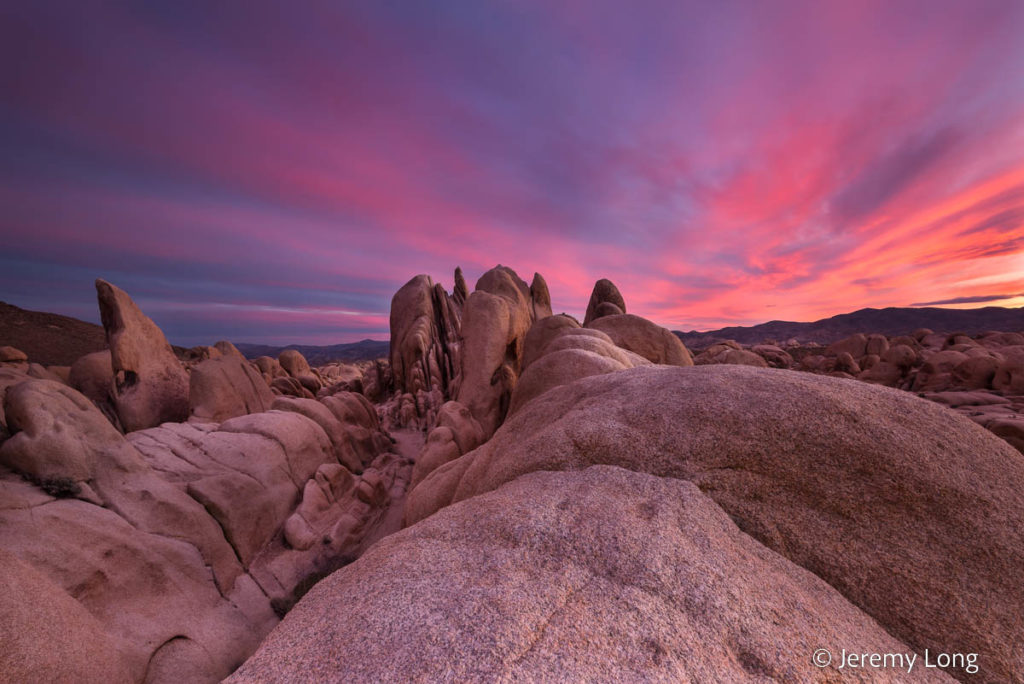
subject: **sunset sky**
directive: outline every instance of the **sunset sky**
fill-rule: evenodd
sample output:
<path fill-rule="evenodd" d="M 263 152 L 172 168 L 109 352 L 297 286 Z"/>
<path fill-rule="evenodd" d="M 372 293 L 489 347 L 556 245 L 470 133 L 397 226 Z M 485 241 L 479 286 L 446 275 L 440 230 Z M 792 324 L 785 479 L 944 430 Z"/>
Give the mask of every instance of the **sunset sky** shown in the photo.
<path fill-rule="evenodd" d="M 623 293 L 628 309 L 675 330 L 701 330 L 778 319 L 808 321 L 862 308 L 930 304 L 1022 306 L 1024 296 L 1024 2 L 977 0 L 606 2 L 599 0 L 420 2 L 367 1 L 94 3 L 4 2 L 0 14 L 0 300 L 98 322 L 93 279 L 101 276 L 128 291 L 175 343 L 249 342 L 322 344 L 387 337 L 390 296 L 411 276 L 426 272 L 449 288 L 459 264 L 470 282 L 498 262 L 547 279 L 555 308 L 581 317 L 595 279 L 609 277 Z"/>

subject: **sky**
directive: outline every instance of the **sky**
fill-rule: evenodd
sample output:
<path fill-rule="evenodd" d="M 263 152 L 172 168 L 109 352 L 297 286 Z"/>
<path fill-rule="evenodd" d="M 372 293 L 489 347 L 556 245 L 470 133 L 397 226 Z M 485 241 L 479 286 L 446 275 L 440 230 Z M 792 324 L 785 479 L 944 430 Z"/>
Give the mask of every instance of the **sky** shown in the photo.
<path fill-rule="evenodd" d="M 470 283 L 499 262 L 515 269 L 527 282 L 539 271 L 549 284 L 554 309 L 582 317 L 594 281 L 609 277 L 622 291 L 628 310 L 675 330 L 703 330 L 775 320 L 809 321 L 865 307 L 924 305 L 1022 306 L 1024 295 L 1024 2 L 987 0 L 716 1 L 482 0 L 424 2 L 383 0 L 58 2 L 0 4 L 0 300 L 98 322 L 93 280 L 100 276 L 125 289 L 177 345 L 208 344 L 223 337 L 240 342 L 325 344 L 388 336 L 389 299 L 411 276 L 426 272 L 450 290 L 457 265 Z"/>

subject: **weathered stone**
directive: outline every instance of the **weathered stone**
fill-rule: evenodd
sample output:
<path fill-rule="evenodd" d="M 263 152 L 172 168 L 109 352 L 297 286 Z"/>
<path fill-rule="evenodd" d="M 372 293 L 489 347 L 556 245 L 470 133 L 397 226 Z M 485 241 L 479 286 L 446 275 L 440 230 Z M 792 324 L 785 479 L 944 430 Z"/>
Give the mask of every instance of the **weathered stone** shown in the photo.
<path fill-rule="evenodd" d="M 260 374 L 245 360 L 238 355 L 230 354 L 204 361 L 195 366 L 190 373 L 190 419 L 202 422 L 221 422 L 237 416 L 267 411 L 274 400 L 274 395 Z"/>
<path fill-rule="evenodd" d="M 951 388 L 953 381 L 952 370 L 969 358 L 960 351 L 947 350 L 935 352 L 925 352 L 924 361 L 913 383 L 913 391 L 941 391 Z"/>
<path fill-rule="evenodd" d="M 1004 360 L 1000 362 L 992 380 L 992 388 L 1002 392 L 1012 394 L 1024 394 L 1024 346 L 1016 346 L 1012 347 L 1006 347 L 1001 350 L 1004 356 Z"/>
<path fill-rule="evenodd" d="M 603 303 L 614 305 L 615 309 L 604 308 L 600 313 L 617 314 L 623 314 L 627 312 L 624 300 L 618 289 L 610 280 L 601 279 L 596 282 L 589 300 L 583 323 L 584 327 L 588 326 L 592 321 L 599 317 L 598 307 Z"/>
<path fill-rule="evenodd" d="M 280 353 L 278 359 L 281 366 L 288 374 L 292 378 L 298 381 L 300 385 L 313 396 L 322 388 L 322 383 L 301 353 L 293 349 L 287 349 Z"/>
<path fill-rule="evenodd" d="M 838 352 L 834 366 L 834 370 L 852 375 L 858 375 L 861 371 L 860 366 L 850 353 L 846 351 Z"/>
<path fill-rule="evenodd" d="M 769 367 L 778 368 L 791 368 L 794 364 L 794 359 L 790 354 L 781 348 L 775 345 L 762 344 L 753 346 L 750 351 L 759 355 L 764 359 Z"/>
<path fill-rule="evenodd" d="M 229 682 L 286 681 L 617 681 L 905 681 L 905 670 L 842 671 L 815 667 L 810 655 L 823 644 L 839 644 L 853 652 L 906 653 L 910 651 L 828 584 L 745 535 L 713 501 L 690 483 L 598 465 L 579 472 L 532 473 L 491 492 L 451 506 L 425 521 L 381 541 L 364 556 L 316 585 Z M 919 669 L 921 681 L 952 681 L 944 673 Z"/>
<path fill-rule="evenodd" d="M 101 316 L 111 354 L 112 371 L 114 376 L 113 401 L 121 424 L 127 432 L 152 427 L 164 422 L 185 420 L 188 415 L 188 374 L 177 359 L 162 332 L 136 305 L 125 292 L 98 278 L 96 285 Z"/>
<path fill-rule="evenodd" d="M 28 356 L 22 351 L 11 346 L 0 346 L 0 363 L 11 363 L 28 362 Z"/>
<path fill-rule="evenodd" d="M 552 315 L 551 301 L 550 294 L 546 281 L 540 273 L 535 273 L 532 281 L 530 285 L 530 294 L 533 310 L 533 319 L 538 320 L 548 317 Z"/>
<path fill-rule="evenodd" d="M 825 355 L 838 357 L 843 352 L 849 353 L 852 358 L 856 360 L 860 358 L 866 354 L 868 339 L 864 334 L 859 333 L 833 343 L 826 348 Z"/>
<path fill-rule="evenodd" d="M 397 291 L 392 300 L 390 319 L 391 342 L 390 359 L 393 382 L 398 393 L 415 395 L 419 392 L 431 393 L 436 389 L 443 400 L 455 396 L 459 390 L 462 374 L 461 339 L 464 293 L 459 296 L 462 301 L 457 301 L 427 275 L 418 275 Z M 465 288 L 465 283 L 458 270 L 455 289 Z"/>
<path fill-rule="evenodd" d="M 412 524 L 447 505 L 489 491 L 530 471 L 576 469 L 592 464 L 614 464 L 657 475 L 691 480 L 712 497 L 745 532 L 819 576 L 918 652 L 978 652 L 984 681 L 1006 681 L 1024 676 L 1014 645 L 1024 640 L 1024 587 L 1015 578 L 1024 561 L 1024 460 L 1006 443 L 945 408 L 894 390 L 807 374 L 727 366 L 678 369 L 654 366 L 586 378 L 538 396 L 508 420 L 489 442 L 429 474 L 406 498 L 406 520 Z"/>
<path fill-rule="evenodd" d="M 952 371 L 952 377 L 954 384 L 967 389 L 985 389 L 990 387 L 1000 363 L 996 358 L 986 355 L 969 358 L 955 366 Z"/>
<path fill-rule="evenodd" d="M 690 366 L 694 365 L 689 351 L 676 335 L 646 319 L 632 314 L 603 316 L 595 319 L 589 324 L 589 328 L 599 330 L 607 334 L 616 345 L 639 355 L 653 363 L 678 366 Z"/>
<path fill-rule="evenodd" d="M 481 276 L 476 289 L 467 299 L 462 320 L 463 354 L 462 383 L 456 399 L 469 409 L 488 437 L 500 425 L 507 412 L 511 394 L 520 373 L 524 338 L 533 321 L 533 310 L 529 288 L 512 270 L 499 265 Z"/>
<path fill-rule="evenodd" d="M 876 334 L 872 334 L 867 336 L 865 347 L 865 355 L 877 355 L 879 357 L 887 351 L 889 347 L 889 341 L 884 335 Z"/>
<path fill-rule="evenodd" d="M 44 575 L 5 550 L 0 548 L 0 622 L 3 626 L 3 634 L 0 638 L 0 672 L 6 682 L 130 682 L 128 667 L 103 627 L 82 605 Z"/>

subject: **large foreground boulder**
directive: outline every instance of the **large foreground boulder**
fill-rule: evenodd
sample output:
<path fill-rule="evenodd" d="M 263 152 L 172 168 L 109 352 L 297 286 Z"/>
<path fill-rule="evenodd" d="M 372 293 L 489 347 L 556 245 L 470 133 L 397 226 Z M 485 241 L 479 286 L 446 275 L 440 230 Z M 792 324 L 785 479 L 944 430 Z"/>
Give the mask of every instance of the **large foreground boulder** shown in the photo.
<path fill-rule="evenodd" d="M 68 659 L 61 663 L 50 662 L 50 669 L 28 670 L 33 676 L 20 677 L 18 668 L 1 670 L 4 681 L 214 682 L 227 675 L 256 646 L 276 621 L 265 597 L 247 576 L 239 576 L 230 589 L 214 584 L 209 563 L 184 535 L 190 528 L 152 531 L 113 510 L 75 499 L 48 497 L 30 484 L 0 471 L 0 546 L 45 576 L 83 608 L 78 611 L 51 588 L 24 576 L 21 582 L 34 584 L 33 594 L 11 596 L 29 602 L 38 621 L 49 613 L 48 624 L 32 623 L 29 616 L 3 620 L 4 629 L 0 631 L 0 653 L 23 658 L 27 645 L 7 644 L 7 631 L 20 623 L 44 643 L 47 638 L 63 641 L 51 645 L 50 654 Z M 156 514 L 165 503 L 159 493 L 148 502 Z M 110 679 L 88 677 L 89 672 L 110 672 Z M 84 612 L 96 619 L 85 619 Z"/>
<path fill-rule="evenodd" d="M 237 667 L 312 582 L 358 555 L 369 537 L 384 523 L 391 501 L 402 496 L 411 473 L 411 462 L 383 450 L 391 441 L 380 430 L 374 410 L 362 396 L 339 392 L 326 406 L 312 400 L 282 400 L 291 409 L 236 417 L 221 423 L 171 423 L 122 435 L 84 395 L 58 382 L 20 377 L 6 387 L 6 370 L 0 380 L 9 437 L 0 443 L 0 547 L 49 579 L 55 587 L 43 586 L 0 557 L 0 580 L 10 601 L 0 600 L 0 681 L 217 682 Z M 49 661 L 37 651 L 59 636 L 69 643 L 48 648 Z M 337 460 L 351 463 L 362 472 L 356 477 Z M 4 580 L 10 566 L 19 577 Z M 393 529 L 399 525 L 400 511 L 395 509 Z M 28 659 L 38 654 L 38 670 Z M 8 626 L 20 632 L 9 639 Z M 228 354 L 214 361 L 236 360 Z"/>
<path fill-rule="evenodd" d="M 412 524 L 455 502 L 489 491 L 532 471 L 578 469 L 594 464 L 607 464 L 694 482 L 723 508 L 745 533 L 821 577 L 895 636 L 918 651 L 976 653 L 984 664 L 978 681 L 1021 681 L 1024 670 L 1019 644 L 1024 643 L 1024 586 L 1018 572 L 1024 565 L 1024 457 L 1000 439 L 950 410 L 903 392 L 864 383 L 788 371 L 730 366 L 675 368 L 651 366 L 586 378 L 537 396 L 518 411 L 481 447 L 433 471 L 408 495 L 405 519 Z"/>
<path fill-rule="evenodd" d="M 825 582 L 742 533 L 717 504 L 691 483 L 598 465 L 576 473 L 532 473 L 489 493 L 450 507 L 431 518 L 382 541 L 359 560 L 319 583 L 292 611 L 229 682 L 304 681 L 694 681 L 838 681 L 836 671 L 816 668 L 811 653 L 825 646 L 858 652 L 901 653 L 911 652 Z M 943 673 L 921 668 L 910 678 L 905 671 L 857 671 L 844 681 L 952 681 Z"/>
<path fill-rule="evenodd" d="M 188 396 L 189 376 L 173 352 L 163 333 L 152 320 L 145 315 L 125 292 L 101 279 L 97 279 L 96 286 L 101 317 L 110 350 L 114 378 L 113 399 L 121 425 L 127 432 L 155 426 L 165 422 L 180 422 L 187 418 L 189 410 Z"/>

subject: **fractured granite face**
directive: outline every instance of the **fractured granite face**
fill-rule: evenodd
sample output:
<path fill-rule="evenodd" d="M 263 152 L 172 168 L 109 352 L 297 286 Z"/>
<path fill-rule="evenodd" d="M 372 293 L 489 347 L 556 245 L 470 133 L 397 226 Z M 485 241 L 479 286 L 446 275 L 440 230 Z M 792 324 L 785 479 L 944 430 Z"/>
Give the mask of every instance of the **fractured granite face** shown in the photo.
<path fill-rule="evenodd" d="M 20 375 L 1 387 L 9 436 L 0 440 L 0 548 L 18 560 L 0 564 L 0 582 L 30 590 L 42 606 L 64 606 L 64 623 L 32 618 L 12 605 L 3 609 L 26 630 L 17 643 L 4 646 L 11 672 L 32 672 L 33 643 L 45 644 L 56 625 L 81 642 L 53 648 L 69 662 L 39 657 L 37 674 L 91 680 L 96 672 L 116 673 L 110 681 L 219 681 L 237 666 L 314 580 L 357 557 L 393 503 L 403 496 L 412 469 L 409 460 L 389 452 L 391 440 L 380 431 L 375 412 L 361 396 L 334 395 L 331 406 L 292 398 L 286 409 L 239 416 L 220 423 L 171 423 L 122 435 L 88 398 L 64 384 Z M 34 581 L 25 573 L 41 573 L 50 583 Z M 200 363 L 238 361 L 227 356 Z"/>

